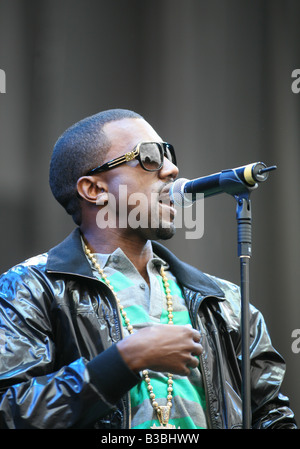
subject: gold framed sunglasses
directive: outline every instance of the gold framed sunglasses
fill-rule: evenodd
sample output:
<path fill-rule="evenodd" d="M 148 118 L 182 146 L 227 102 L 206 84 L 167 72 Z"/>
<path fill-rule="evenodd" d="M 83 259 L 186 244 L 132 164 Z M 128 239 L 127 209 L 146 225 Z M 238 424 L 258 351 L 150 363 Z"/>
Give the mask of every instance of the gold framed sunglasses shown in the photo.
<path fill-rule="evenodd" d="M 174 147 L 170 144 L 166 142 L 141 142 L 130 152 L 129 152 L 89 171 L 87 174 L 87 176 L 95 174 L 112 169 L 122 164 L 130 161 L 134 159 L 137 159 L 144 170 L 152 172 L 160 170 L 162 168 L 164 161 L 164 156 L 175 165 L 177 165 Z"/>

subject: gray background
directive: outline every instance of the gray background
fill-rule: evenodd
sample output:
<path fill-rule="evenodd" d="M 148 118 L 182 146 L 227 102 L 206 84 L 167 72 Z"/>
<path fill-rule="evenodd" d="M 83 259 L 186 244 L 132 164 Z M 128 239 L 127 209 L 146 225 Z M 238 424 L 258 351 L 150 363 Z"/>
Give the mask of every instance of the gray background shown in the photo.
<path fill-rule="evenodd" d="M 292 330 L 300 328 L 299 273 L 299 140 L 300 95 L 292 92 L 292 71 L 300 67 L 300 2 L 296 0 L 121 0 L 0 0 L 0 68 L 6 71 L 6 94 L 0 94 L 0 234 L 0 268 L 2 272 L 23 259 L 54 246 L 73 229 L 73 222 L 52 197 L 48 184 L 48 167 L 54 142 L 64 129 L 79 119 L 105 109 L 119 107 L 133 109 L 145 116 L 163 138 L 173 143 L 176 148 L 182 177 L 193 178 L 257 161 L 278 165 L 278 170 L 252 194 L 253 218 L 253 256 L 251 260 L 251 300 L 264 314 L 275 346 L 287 361 L 287 372 L 283 390 L 290 398 L 296 417 L 300 415 L 300 355 L 292 351 Z M 239 283 L 239 265 L 236 248 L 235 200 L 226 194 L 205 200 L 205 226 L 203 238 L 189 241 L 181 230 L 168 245 L 181 258 L 205 271 Z"/>

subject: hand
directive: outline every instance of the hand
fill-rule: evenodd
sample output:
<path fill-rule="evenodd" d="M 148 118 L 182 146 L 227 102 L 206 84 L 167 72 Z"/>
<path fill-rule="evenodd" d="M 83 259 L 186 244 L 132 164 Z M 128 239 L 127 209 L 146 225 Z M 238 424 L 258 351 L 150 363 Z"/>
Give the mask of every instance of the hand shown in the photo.
<path fill-rule="evenodd" d="M 196 330 L 188 326 L 166 325 L 168 324 L 148 327 L 140 330 L 119 342 L 117 347 L 127 365 L 134 371 L 138 372 L 144 369 L 149 369 L 160 372 L 169 372 L 173 374 L 185 375 L 189 375 L 190 369 L 198 366 L 199 362 L 196 356 L 202 355 L 203 349 L 200 343 L 200 333 Z"/>

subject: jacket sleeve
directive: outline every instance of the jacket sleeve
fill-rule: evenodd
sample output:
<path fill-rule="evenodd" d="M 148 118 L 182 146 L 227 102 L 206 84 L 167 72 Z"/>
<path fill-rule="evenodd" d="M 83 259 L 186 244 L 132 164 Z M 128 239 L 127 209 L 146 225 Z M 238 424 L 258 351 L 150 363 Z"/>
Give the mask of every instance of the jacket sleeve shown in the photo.
<path fill-rule="evenodd" d="M 80 357 L 65 366 L 57 367 L 55 361 L 58 348 L 54 340 L 50 318 L 52 305 L 51 290 L 44 285 L 38 272 L 29 267 L 20 266 L 12 269 L 0 278 L 0 428 L 50 428 L 64 428 L 89 427 L 99 418 L 114 410 L 116 402 L 139 381 L 139 377 L 130 371 L 118 352 L 116 345 L 110 347 L 90 361 Z"/>
<path fill-rule="evenodd" d="M 261 312 L 251 304 L 250 307 L 250 360 L 252 423 L 252 427 L 258 429 L 272 429 L 287 428 L 292 429 L 297 427 L 294 417 L 294 413 L 289 407 L 289 399 L 281 393 L 282 383 L 285 375 L 286 367 L 284 359 L 273 346 L 266 324 L 265 320 Z M 214 278 L 224 291 L 227 300 L 224 305 L 226 312 L 226 325 L 230 332 L 235 350 L 236 358 L 241 370 L 241 326 L 240 322 L 241 310 L 241 304 L 240 291 L 238 287 L 231 283 Z"/>
<path fill-rule="evenodd" d="M 252 424 L 254 428 L 265 429 L 296 428 L 296 424 L 293 411 L 289 407 L 289 399 L 281 393 L 281 388 L 285 373 L 286 368 L 284 359 L 274 348 L 263 316 L 255 307 L 251 306 L 251 324 L 250 329 L 251 334 L 250 353 L 251 379 Z"/>

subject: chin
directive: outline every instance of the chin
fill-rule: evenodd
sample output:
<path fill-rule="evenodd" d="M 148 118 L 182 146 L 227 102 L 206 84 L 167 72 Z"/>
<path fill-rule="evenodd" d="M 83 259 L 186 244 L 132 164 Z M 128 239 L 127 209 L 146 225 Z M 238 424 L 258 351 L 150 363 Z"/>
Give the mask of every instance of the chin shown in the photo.
<path fill-rule="evenodd" d="M 176 229 L 174 225 L 172 224 L 171 223 L 169 227 L 160 227 L 154 230 L 156 235 L 156 239 L 159 240 L 166 240 L 170 239 L 175 235 L 176 231 Z"/>

